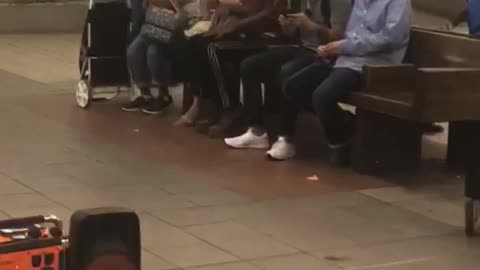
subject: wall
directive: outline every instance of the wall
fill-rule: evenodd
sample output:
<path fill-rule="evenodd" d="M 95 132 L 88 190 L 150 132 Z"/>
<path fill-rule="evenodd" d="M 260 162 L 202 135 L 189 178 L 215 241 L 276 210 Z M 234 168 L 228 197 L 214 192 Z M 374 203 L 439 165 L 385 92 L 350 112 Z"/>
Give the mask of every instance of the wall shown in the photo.
<path fill-rule="evenodd" d="M 81 31 L 85 18 L 87 10 L 87 2 L 83 2 L 73 1 L 57 3 L 39 3 L 35 1 L 25 0 L 15 0 L 16 4 L 12 4 L 10 0 L 7 4 L 5 0 L 0 0 L 0 33 L 20 33 L 65 32 L 77 32 Z"/>

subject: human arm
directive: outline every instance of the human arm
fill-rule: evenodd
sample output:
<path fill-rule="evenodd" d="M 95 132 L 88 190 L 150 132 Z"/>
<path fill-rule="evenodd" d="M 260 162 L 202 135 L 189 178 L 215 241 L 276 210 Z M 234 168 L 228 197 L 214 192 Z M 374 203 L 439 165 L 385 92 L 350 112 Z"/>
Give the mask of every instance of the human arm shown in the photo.
<path fill-rule="evenodd" d="M 468 0 L 467 8 L 468 20 L 469 31 L 471 35 L 473 35 L 477 37 L 480 37 L 480 0 Z"/>
<path fill-rule="evenodd" d="M 345 55 L 360 56 L 397 49 L 407 45 L 409 36 L 410 28 L 411 5 L 409 0 L 393 0 L 386 6 L 385 23 L 380 31 L 365 31 L 360 35 L 347 35 L 347 37 L 340 42 L 336 43 L 340 45 L 340 54 Z"/>
<path fill-rule="evenodd" d="M 241 30 L 249 28 L 253 26 L 258 23 L 262 23 L 266 20 L 271 18 L 275 18 L 277 11 L 279 11 L 281 4 L 286 0 L 264 0 L 265 2 L 262 10 L 256 13 L 247 15 L 246 17 L 242 18 L 237 22 L 236 29 Z M 249 5 L 249 14 L 254 7 Z M 250 3 L 254 3 L 251 0 Z"/>

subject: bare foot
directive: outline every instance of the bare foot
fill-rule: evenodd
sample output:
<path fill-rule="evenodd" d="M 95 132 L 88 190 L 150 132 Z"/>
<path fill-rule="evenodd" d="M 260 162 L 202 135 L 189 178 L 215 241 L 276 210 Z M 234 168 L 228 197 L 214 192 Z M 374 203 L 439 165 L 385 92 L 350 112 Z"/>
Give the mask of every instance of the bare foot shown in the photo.
<path fill-rule="evenodd" d="M 174 124 L 175 127 L 190 127 L 194 125 L 194 120 L 190 119 L 188 116 L 184 115 L 180 117 Z"/>

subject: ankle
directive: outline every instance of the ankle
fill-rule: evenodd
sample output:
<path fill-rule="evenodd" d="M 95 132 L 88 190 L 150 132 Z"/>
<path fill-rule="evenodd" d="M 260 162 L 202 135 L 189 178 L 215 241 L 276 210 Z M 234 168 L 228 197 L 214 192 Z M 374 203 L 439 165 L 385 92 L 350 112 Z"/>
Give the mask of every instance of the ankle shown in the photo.
<path fill-rule="evenodd" d="M 265 134 L 266 133 L 264 129 L 263 128 L 255 127 L 250 127 L 250 131 L 256 136 L 261 136 Z"/>

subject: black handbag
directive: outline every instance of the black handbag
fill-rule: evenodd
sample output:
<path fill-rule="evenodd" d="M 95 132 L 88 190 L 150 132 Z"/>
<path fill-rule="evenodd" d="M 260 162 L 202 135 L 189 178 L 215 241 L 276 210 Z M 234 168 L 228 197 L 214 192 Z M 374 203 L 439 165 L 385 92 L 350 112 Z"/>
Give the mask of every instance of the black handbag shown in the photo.
<path fill-rule="evenodd" d="M 187 29 L 189 25 L 189 17 L 181 11 L 177 4 L 174 0 L 169 0 L 174 8 L 174 11 L 171 11 L 163 9 L 157 9 L 157 10 L 150 8 L 147 9 L 145 17 L 145 21 L 141 29 L 141 33 L 146 36 L 146 37 L 163 44 L 170 44 L 175 42 L 183 33 Z"/>

